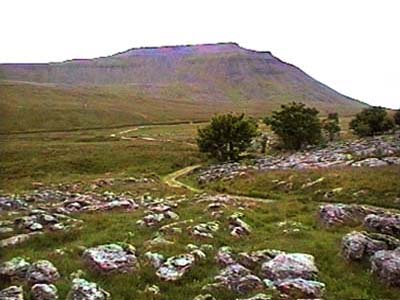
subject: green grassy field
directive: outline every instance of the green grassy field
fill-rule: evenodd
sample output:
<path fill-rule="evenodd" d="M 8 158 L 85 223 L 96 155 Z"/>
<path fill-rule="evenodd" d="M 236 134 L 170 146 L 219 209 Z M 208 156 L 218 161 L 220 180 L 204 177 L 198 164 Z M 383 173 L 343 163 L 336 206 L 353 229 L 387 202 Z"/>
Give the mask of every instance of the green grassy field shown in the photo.
<path fill-rule="evenodd" d="M 176 283 L 161 282 L 151 267 L 143 265 L 138 273 L 106 276 L 94 273 L 83 264 L 81 257 L 83 248 L 113 242 L 128 242 L 137 247 L 140 258 L 147 249 L 144 242 L 154 237 L 155 229 L 139 227 L 135 222 L 144 216 L 144 208 L 133 212 L 93 213 L 75 215 L 84 221 L 83 229 L 42 235 L 11 249 L 0 250 L 0 263 L 19 254 L 35 260 L 49 258 L 60 271 L 62 278 L 56 283 L 60 294 L 60 299 L 64 299 L 70 287 L 69 274 L 79 269 L 84 270 L 86 278 L 95 282 L 112 294 L 112 299 L 160 299 L 189 300 L 200 293 L 203 285 L 212 282 L 218 271 L 214 256 L 219 246 L 228 245 L 239 251 L 272 248 L 292 252 L 302 252 L 314 255 L 320 272 L 319 280 L 327 285 L 326 299 L 398 299 L 399 290 L 385 286 L 368 271 L 368 263 L 348 263 L 340 256 L 340 242 L 343 235 L 353 229 L 344 227 L 328 230 L 319 223 L 316 217 L 319 204 L 326 201 L 323 193 L 339 187 L 343 189 L 328 201 L 337 202 L 371 204 L 391 208 L 400 208 L 399 166 L 370 169 L 364 168 L 320 170 L 302 172 L 290 171 L 256 172 L 229 182 L 219 182 L 199 187 L 210 193 L 220 192 L 261 197 L 276 200 L 268 204 L 256 203 L 244 211 L 244 220 L 252 226 L 254 232 L 238 240 L 230 236 L 226 219 L 221 219 L 221 230 L 211 240 L 200 240 L 190 235 L 184 226 L 182 234 L 170 234 L 166 237 L 176 244 L 152 249 L 168 256 L 185 252 L 184 248 L 189 243 L 199 244 L 210 243 L 215 247 L 208 255 L 206 260 L 196 264 L 192 270 Z M 181 220 L 192 219 L 197 223 L 214 220 L 204 212 L 206 204 L 193 203 L 191 191 L 167 186 L 162 180 L 165 175 L 191 165 L 208 163 L 204 156 L 199 154 L 194 144 L 196 129 L 203 124 L 183 124 L 168 126 L 155 126 L 136 129 L 132 127 L 82 131 L 2 135 L 0 142 L 0 187 L 3 192 L 20 192 L 33 189 L 32 182 L 39 181 L 48 184 L 80 182 L 85 186 L 97 178 L 119 178 L 149 176 L 156 178 L 155 182 L 147 184 L 119 183 L 99 189 L 119 192 L 130 192 L 137 195 L 148 193 L 158 196 L 185 195 L 190 198 L 176 209 Z M 279 222 L 302 222 L 302 229 L 298 232 L 285 233 Z M 161 296 L 152 296 L 142 292 L 146 285 L 158 284 L 161 290 Z M 218 300 L 242 298 L 225 291 L 213 292 Z M 308 189 L 302 189 L 300 185 L 323 176 L 325 181 Z M 192 185 L 197 185 L 193 176 L 187 176 L 183 181 Z M 276 184 L 276 180 L 291 183 L 292 188 Z M 55 249 L 65 249 L 65 255 L 61 256 L 55 253 Z M 236 208 L 228 207 L 225 214 L 229 215 Z M 8 282 L 0 282 L 0 289 L 8 286 Z"/>
<path fill-rule="evenodd" d="M 239 100 L 241 93 L 229 86 L 221 87 L 222 96 L 216 98 L 214 94 L 189 85 L 172 84 L 165 86 L 152 86 L 147 88 L 142 86 L 128 85 L 93 86 L 76 86 L 4 81 L 0 80 L 0 134 L 15 132 L 60 131 L 93 128 L 97 129 L 159 123 L 170 123 L 186 121 L 208 121 L 215 113 L 230 112 L 242 112 L 258 118 L 264 117 L 272 111 L 279 108 L 281 104 L 297 100 L 297 95 L 285 93 L 285 88 L 276 95 L 272 93 L 271 95 L 250 100 Z M 349 116 L 361 110 L 362 106 L 342 106 L 336 108 L 334 104 L 318 101 L 300 100 L 316 107 L 323 113 L 337 110 L 341 116 Z"/>

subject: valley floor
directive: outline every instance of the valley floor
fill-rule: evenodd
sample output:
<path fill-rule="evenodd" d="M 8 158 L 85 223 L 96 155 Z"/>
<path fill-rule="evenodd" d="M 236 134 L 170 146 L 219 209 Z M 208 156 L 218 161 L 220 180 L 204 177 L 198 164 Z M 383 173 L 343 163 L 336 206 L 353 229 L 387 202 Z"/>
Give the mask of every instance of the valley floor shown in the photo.
<path fill-rule="evenodd" d="M 44 224 L 44 234 L 34 235 L 26 241 L 11 247 L 0 248 L 0 264 L 20 255 L 30 262 L 45 259 L 51 261 L 58 270 L 60 278 L 55 281 L 60 299 L 65 299 L 72 286 L 71 273 L 83 270 L 81 277 L 97 284 L 111 294 L 112 299 L 192 299 L 198 295 L 210 293 L 217 299 L 244 299 L 261 292 L 276 296 L 276 292 L 264 288 L 242 294 L 223 288 L 202 290 L 204 286 L 213 283 L 223 268 L 214 259 L 221 247 L 229 245 L 235 253 L 266 249 L 274 249 L 292 253 L 305 253 L 313 255 L 319 272 L 316 279 L 326 285 L 325 299 L 398 299 L 399 289 L 388 286 L 369 272 L 369 261 L 349 262 L 341 256 L 341 242 L 344 235 L 354 230 L 363 230 L 362 224 L 326 227 L 318 217 L 320 204 L 327 203 L 367 204 L 395 211 L 400 210 L 400 165 L 373 167 L 348 167 L 302 170 L 272 170 L 268 171 L 250 170 L 244 175 L 225 180 L 214 180 L 200 184 L 197 179 L 200 172 L 194 168 L 206 161 L 196 150 L 194 135 L 199 124 L 145 127 L 137 130 L 123 129 L 119 130 L 111 129 L 64 133 L 44 133 L 1 136 L 1 193 L 8 196 L 0 199 L 0 205 L 7 199 L 20 199 L 26 201 L 28 207 L 12 208 L 0 207 L 1 228 L 11 227 L 12 231 L 0 231 L 0 240 L 33 231 L 30 223 L 10 223 L 6 221 L 32 216 L 62 214 L 68 217 L 57 221 L 67 228 L 52 231 L 49 224 Z M 84 258 L 85 249 L 111 243 L 128 243 L 134 246 L 140 266 L 137 270 L 124 274 L 97 272 Z M 160 279 L 155 268 L 147 261 L 145 253 L 149 251 L 168 257 L 194 251 L 190 243 L 197 246 L 212 245 L 202 248 L 206 257 L 195 261 L 188 271 L 178 281 L 167 281 Z M 252 229 L 249 233 L 232 234 L 232 221 L 229 217 L 238 212 L 244 214 L 239 218 Z M 24 280 L 1 277 L 0 290 L 17 283 L 23 286 L 26 299 L 30 299 L 30 285 Z M 222 204 L 216 211 L 209 209 L 216 196 Z M 152 285 L 159 286 L 159 294 L 154 293 Z M 165 215 L 164 206 L 168 206 L 171 213 Z M 172 228 L 164 226 L 177 222 Z M 199 235 L 197 231 L 208 234 Z"/>

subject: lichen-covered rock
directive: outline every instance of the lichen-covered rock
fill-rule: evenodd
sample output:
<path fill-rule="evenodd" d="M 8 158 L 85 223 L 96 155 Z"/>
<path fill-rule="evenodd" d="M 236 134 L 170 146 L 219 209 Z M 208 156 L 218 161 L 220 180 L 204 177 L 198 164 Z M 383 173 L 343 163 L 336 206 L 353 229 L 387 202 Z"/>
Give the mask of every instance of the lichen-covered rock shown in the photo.
<path fill-rule="evenodd" d="M 391 251 L 384 250 L 378 251 L 371 257 L 371 268 L 372 272 L 378 276 L 382 281 L 388 285 L 396 287 L 400 287 L 400 247 L 395 250 Z"/>
<path fill-rule="evenodd" d="M 29 267 L 29 268 L 26 275 L 26 279 L 32 284 L 39 283 L 53 283 L 59 279 L 60 277 L 58 271 L 52 263 L 46 260 L 40 260 L 35 262 Z"/>
<path fill-rule="evenodd" d="M 242 252 L 238 254 L 238 262 L 248 268 L 253 269 L 255 268 L 262 263 L 269 261 L 274 258 L 278 255 L 280 254 L 284 254 L 284 252 L 278 250 L 270 249 L 265 249 L 261 250 L 258 250 L 250 252 Z"/>
<path fill-rule="evenodd" d="M 27 272 L 31 264 L 22 257 L 14 257 L 14 258 L 1 264 L 0 267 L 0 278 L 3 277 L 10 279 L 15 278 L 25 278 Z"/>
<path fill-rule="evenodd" d="M 165 259 L 163 255 L 161 254 L 148 251 L 144 255 L 145 259 L 155 268 L 158 268 L 164 263 Z"/>
<path fill-rule="evenodd" d="M 31 291 L 32 296 L 33 300 L 57 300 L 58 298 L 58 292 L 56 287 L 52 284 L 36 284 L 32 286 Z"/>
<path fill-rule="evenodd" d="M 22 287 L 18 286 L 11 286 L 7 288 L 0 291 L 0 300 L 22 300 L 24 299 L 23 295 L 23 291 Z"/>
<path fill-rule="evenodd" d="M 216 300 L 215 297 L 214 297 L 210 294 L 201 294 L 199 295 L 198 295 L 194 298 L 192 299 L 195 300 Z"/>
<path fill-rule="evenodd" d="M 251 233 L 251 229 L 250 225 L 249 225 L 241 219 L 244 215 L 241 213 L 235 213 L 228 217 L 229 222 L 229 226 L 231 230 L 231 235 L 236 237 L 240 237 L 244 235 L 249 234 Z"/>
<path fill-rule="evenodd" d="M 317 299 L 322 298 L 325 288 L 325 284 L 317 281 L 306 280 L 301 278 L 291 279 L 285 280 L 281 282 L 277 285 L 277 288 L 282 295 L 282 298 L 291 299 Z"/>
<path fill-rule="evenodd" d="M 350 233 L 345 235 L 342 240 L 342 254 L 346 259 L 351 260 L 360 260 L 364 258 L 372 255 L 376 252 L 380 250 L 384 250 L 393 249 L 400 246 L 400 241 L 393 237 L 386 235 L 374 233 L 360 232 L 354 231 Z"/>
<path fill-rule="evenodd" d="M 386 234 L 391 235 L 396 237 L 400 237 L 400 215 L 396 214 L 388 214 L 380 215 L 370 214 L 365 217 L 364 222 L 364 226 L 370 231 Z"/>
<path fill-rule="evenodd" d="M 135 254 L 137 250 L 132 246 L 128 244 L 107 244 L 91 248 L 85 250 L 83 254 L 83 258 L 86 263 L 95 270 L 102 273 L 123 273 L 135 271 L 138 267 L 137 258 Z"/>
<path fill-rule="evenodd" d="M 219 223 L 217 222 L 209 222 L 205 223 L 202 223 L 189 228 L 192 235 L 193 234 L 194 236 L 208 238 L 213 238 L 213 233 L 214 233 L 219 230 Z"/>
<path fill-rule="evenodd" d="M 0 248 L 11 247 L 22 243 L 28 240 L 33 236 L 37 234 L 40 234 L 40 232 L 31 232 L 33 233 L 23 234 L 19 234 L 6 239 L 0 240 Z"/>
<path fill-rule="evenodd" d="M 309 280 L 312 280 L 316 278 L 318 271 L 317 267 L 315 265 L 313 256 L 308 254 L 298 253 L 289 253 L 287 254 L 280 254 L 273 258 L 273 259 L 262 264 L 261 269 L 262 273 L 264 277 L 273 281 L 278 281 L 295 278 L 301 278 Z"/>
<path fill-rule="evenodd" d="M 218 251 L 215 258 L 218 264 L 222 266 L 227 266 L 231 264 L 235 264 L 236 263 L 236 259 L 233 252 L 231 248 L 227 246 L 222 246 Z"/>
<path fill-rule="evenodd" d="M 96 283 L 86 281 L 85 279 L 84 279 L 77 278 L 73 280 L 72 287 L 67 297 L 68 300 L 106 300 L 110 298 L 110 294 L 104 290 L 99 287 Z"/>
<path fill-rule="evenodd" d="M 362 160 L 352 163 L 352 166 L 355 167 L 375 167 L 384 166 L 388 165 L 388 162 L 385 161 L 378 158 L 368 158 L 363 160 Z"/>
<path fill-rule="evenodd" d="M 232 291 L 239 293 L 244 294 L 262 289 L 265 286 L 260 278 L 252 274 L 250 270 L 239 264 L 231 264 L 221 271 L 219 275 L 214 278 L 216 282 L 213 286 L 220 287 L 224 287 Z"/>
<path fill-rule="evenodd" d="M 337 203 L 333 204 L 325 204 L 320 207 L 319 214 L 319 218 L 324 224 L 328 226 L 345 225 L 353 225 L 360 224 L 368 214 L 378 213 L 382 213 L 385 211 L 383 209 L 362 205 L 358 205 L 352 204 L 352 205 Z"/>
<path fill-rule="evenodd" d="M 180 255 L 174 256 L 167 259 L 157 271 L 156 274 L 160 279 L 167 281 L 175 281 L 181 278 L 186 272 L 190 270 L 193 265 L 195 261 L 195 257 L 191 254 L 182 254 Z"/>
<path fill-rule="evenodd" d="M 264 294 L 265 293 L 259 293 L 255 295 L 249 298 L 242 299 L 244 298 L 238 299 L 238 298 L 235 300 L 271 300 L 272 298 L 272 296 Z"/>

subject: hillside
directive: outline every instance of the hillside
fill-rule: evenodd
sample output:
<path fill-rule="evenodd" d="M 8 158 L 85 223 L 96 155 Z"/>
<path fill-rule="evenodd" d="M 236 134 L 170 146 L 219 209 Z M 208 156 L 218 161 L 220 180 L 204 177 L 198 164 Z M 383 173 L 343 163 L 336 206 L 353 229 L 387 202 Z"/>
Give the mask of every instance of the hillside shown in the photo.
<path fill-rule="evenodd" d="M 0 116 L 3 121 L 0 132 L 13 131 L 67 129 L 81 127 L 100 127 L 157 122 L 191 120 L 203 120 L 218 112 L 229 111 L 242 111 L 258 116 L 264 115 L 282 104 L 293 100 L 302 101 L 325 112 L 334 111 L 347 115 L 353 114 L 366 105 L 345 96 L 317 81 L 298 68 L 282 61 L 268 52 L 259 52 L 245 49 L 234 43 L 181 46 L 133 49 L 106 57 L 84 60 L 80 59 L 48 64 L 0 64 Z"/>

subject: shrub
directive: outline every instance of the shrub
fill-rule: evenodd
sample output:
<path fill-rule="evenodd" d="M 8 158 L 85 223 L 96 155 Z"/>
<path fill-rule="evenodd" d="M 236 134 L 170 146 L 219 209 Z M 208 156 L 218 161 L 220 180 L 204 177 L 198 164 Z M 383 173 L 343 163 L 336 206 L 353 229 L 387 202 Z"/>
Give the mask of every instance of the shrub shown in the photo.
<path fill-rule="evenodd" d="M 359 136 L 374 136 L 372 135 L 383 133 L 393 128 L 394 126 L 394 122 L 388 116 L 387 112 L 384 108 L 380 107 L 370 107 L 363 110 L 355 116 L 355 118 L 351 120 L 350 124 L 350 128 Z"/>
<path fill-rule="evenodd" d="M 334 139 L 338 137 L 340 131 L 339 118 L 337 113 L 329 113 L 327 117 L 327 118 L 322 121 L 322 128 L 329 141 L 333 141 Z"/>
<path fill-rule="evenodd" d="M 239 115 L 229 114 L 219 115 L 212 118 L 211 123 L 207 126 L 198 130 L 197 143 L 201 152 L 207 153 L 212 157 L 220 161 L 230 160 L 234 161 L 239 159 L 241 153 L 249 147 L 253 138 L 257 135 L 257 124 L 254 120 L 246 118 L 243 113 Z"/>
<path fill-rule="evenodd" d="M 287 149 L 293 149 L 297 150 L 307 145 L 318 144 L 321 140 L 321 124 L 318 117 L 318 110 L 314 108 L 310 108 L 301 103 L 292 102 L 288 105 L 282 105 L 281 110 L 273 112 L 271 117 L 265 118 L 264 122 L 268 125 L 270 125 L 273 131 L 278 135 L 282 142 L 282 146 Z"/>

